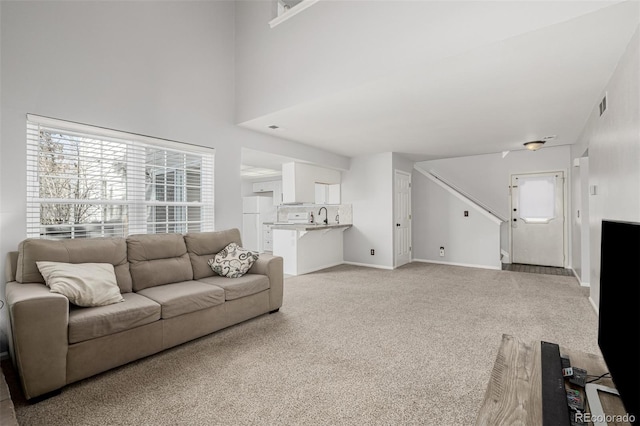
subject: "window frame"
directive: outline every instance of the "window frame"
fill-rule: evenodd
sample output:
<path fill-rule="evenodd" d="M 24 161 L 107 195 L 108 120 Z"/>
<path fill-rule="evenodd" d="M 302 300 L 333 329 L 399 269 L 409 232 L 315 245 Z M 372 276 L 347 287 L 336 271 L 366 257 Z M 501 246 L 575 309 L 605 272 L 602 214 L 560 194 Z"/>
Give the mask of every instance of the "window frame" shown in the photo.
<path fill-rule="evenodd" d="M 27 237 L 56 239 L 65 238 L 82 238 L 96 236 L 123 236 L 137 234 L 156 233 L 164 225 L 164 232 L 186 233 L 214 230 L 214 171 L 215 149 L 190 144 L 30 114 L 27 115 Z M 41 130 L 47 130 L 63 139 L 67 138 L 78 147 L 77 157 L 61 152 L 57 157 L 62 162 L 70 161 L 78 172 L 71 177 L 64 174 L 47 176 L 51 180 L 75 180 L 75 188 L 79 187 L 81 181 L 99 181 L 100 191 L 111 183 L 124 185 L 124 198 L 120 200 L 108 199 L 103 190 L 101 198 L 54 198 L 43 196 L 41 183 L 42 167 L 40 158 L 42 150 Z M 55 206 L 67 206 L 71 209 L 78 205 L 89 205 L 96 209 L 102 209 L 102 220 L 84 223 L 66 212 L 69 222 L 54 225 L 42 223 L 41 208 L 49 203 Z M 147 180 L 148 170 L 178 176 L 182 183 L 170 185 L 176 194 L 181 193 L 180 199 L 160 200 L 148 196 L 148 186 L 154 193 L 156 184 Z M 102 151 L 108 145 L 112 151 L 123 156 L 124 171 L 120 177 L 121 181 L 111 180 L 105 167 L 100 166 L 100 170 L 96 176 L 95 164 L 109 163 L 110 159 Z M 84 176 L 80 177 L 81 150 L 100 152 L 89 158 L 94 164 L 94 168 Z M 163 207 L 167 213 L 160 227 L 149 221 L 150 214 Z M 106 222 L 106 210 L 115 208 L 120 208 L 120 222 Z M 148 157 L 149 150 L 154 156 L 159 153 L 165 158 L 163 165 L 150 164 Z M 166 161 L 168 157 L 177 158 L 179 165 L 169 166 Z M 47 231 L 47 226 L 60 229 L 61 233 Z M 169 211 L 180 212 L 170 220 Z M 195 221 L 193 211 L 199 212 L 199 218 Z M 68 146 L 57 142 L 63 151 Z M 200 201 L 188 201 L 189 196 Z M 199 165 L 189 168 L 189 163 Z M 165 181 L 165 194 L 168 187 Z M 199 184 L 193 185 L 199 179 Z"/>

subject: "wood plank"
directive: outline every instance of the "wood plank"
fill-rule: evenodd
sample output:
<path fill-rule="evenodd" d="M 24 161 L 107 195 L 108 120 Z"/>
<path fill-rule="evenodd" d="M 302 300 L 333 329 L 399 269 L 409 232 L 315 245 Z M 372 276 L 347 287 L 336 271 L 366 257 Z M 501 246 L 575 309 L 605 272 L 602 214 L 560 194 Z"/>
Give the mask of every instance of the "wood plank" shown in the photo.
<path fill-rule="evenodd" d="M 503 335 L 501 345 L 494 366 L 486 393 L 484 402 L 476 420 L 476 425 L 524 425 L 529 423 L 531 417 L 541 418 L 541 404 L 530 405 L 532 389 L 540 387 L 532 386 L 532 381 L 540 379 L 535 373 L 536 358 L 539 362 L 539 353 L 532 347 L 509 335 Z"/>
<path fill-rule="evenodd" d="M 540 340 L 527 344 L 512 336 L 504 334 L 502 339 L 487 388 L 484 400 L 476 419 L 476 425 L 488 426 L 511 425 L 542 425 L 541 344 Z M 598 376 L 608 371 L 605 363 L 600 354 L 592 354 L 568 349 L 560 346 L 560 353 L 570 358 L 572 366 L 587 370 L 589 375 Z M 613 395 L 601 394 L 601 402 L 606 413 L 623 415 L 625 411 L 619 398 Z M 596 382 L 605 386 L 614 387 L 612 380 L 608 378 Z M 629 426 L 629 423 L 608 423 L 612 425 Z"/>

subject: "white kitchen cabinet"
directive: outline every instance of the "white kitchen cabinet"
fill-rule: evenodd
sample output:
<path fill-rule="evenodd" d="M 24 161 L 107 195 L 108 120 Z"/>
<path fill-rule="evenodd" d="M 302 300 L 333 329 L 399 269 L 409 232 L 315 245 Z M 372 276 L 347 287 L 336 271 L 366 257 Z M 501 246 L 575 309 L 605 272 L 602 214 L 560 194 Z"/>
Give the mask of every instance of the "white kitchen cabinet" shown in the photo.
<path fill-rule="evenodd" d="M 273 250 L 273 246 L 272 225 L 264 224 L 263 227 L 263 250 L 261 251 L 268 252 L 272 252 Z"/>
<path fill-rule="evenodd" d="M 273 184 L 273 204 L 276 206 L 280 205 L 283 203 L 282 192 L 282 181 L 274 181 Z"/>
<path fill-rule="evenodd" d="M 340 204 L 340 184 L 332 184 L 332 185 L 320 183 L 315 183 L 315 204 Z"/>
<path fill-rule="evenodd" d="M 328 194 L 327 185 L 325 184 L 316 183 L 315 186 L 315 204 L 326 204 L 326 202 L 328 198 Z"/>
<path fill-rule="evenodd" d="M 273 190 L 273 186 L 274 182 L 272 181 L 266 181 L 264 182 L 259 182 L 253 183 L 253 192 L 259 193 L 266 192 L 272 192 Z"/>
<path fill-rule="evenodd" d="M 331 184 L 333 185 L 328 185 L 328 189 L 327 202 L 326 204 L 337 204 L 336 205 L 341 203 L 341 185 L 339 184 Z"/>
<path fill-rule="evenodd" d="M 259 182 L 253 183 L 253 189 L 252 187 L 254 193 L 259 193 L 272 192 L 273 200 L 273 205 L 282 205 L 282 181 L 278 180 L 276 181 L 271 181 Z"/>
<path fill-rule="evenodd" d="M 293 203 L 316 203 L 316 183 L 328 185 L 339 185 L 341 177 L 340 171 L 316 166 L 308 164 L 291 162 L 282 165 L 282 195 L 284 204 Z"/>

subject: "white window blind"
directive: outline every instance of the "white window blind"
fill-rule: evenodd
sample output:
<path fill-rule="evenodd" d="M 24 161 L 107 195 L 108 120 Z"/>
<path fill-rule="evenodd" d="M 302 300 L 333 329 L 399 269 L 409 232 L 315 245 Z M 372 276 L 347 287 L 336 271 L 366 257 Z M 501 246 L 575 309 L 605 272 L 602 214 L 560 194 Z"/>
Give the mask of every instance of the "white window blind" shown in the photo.
<path fill-rule="evenodd" d="M 104 236 L 125 236 L 130 234 L 209 231 L 214 229 L 213 164 L 213 150 L 175 142 L 37 116 L 27 115 L 27 236 L 31 238 L 82 238 Z"/>

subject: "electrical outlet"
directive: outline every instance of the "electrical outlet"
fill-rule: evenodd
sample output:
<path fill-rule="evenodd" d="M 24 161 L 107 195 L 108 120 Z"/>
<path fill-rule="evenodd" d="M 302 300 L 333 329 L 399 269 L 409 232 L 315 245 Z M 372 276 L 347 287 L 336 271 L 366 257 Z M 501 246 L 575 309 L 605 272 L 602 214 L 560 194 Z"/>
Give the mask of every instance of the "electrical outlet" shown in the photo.
<path fill-rule="evenodd" d="M 372 249 L 371 248 L 370 253 L 372 256 L 375 255 L 375 251 L 376 250 Z"/>
<path fill-rule="evenodd" d="M 469 216 L 469 212 L 468 211 L 464 211 L 464 217 L 468 217 Z"/>
<path fill-rule="evenodd" d="M 444 257 L 445 255 L 445 251 L 444 247 L 440 247 L 440 249 L 439 253 L 440 257 Z"/>

